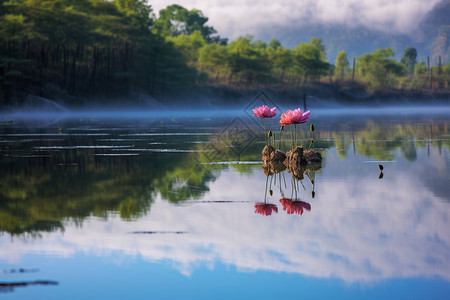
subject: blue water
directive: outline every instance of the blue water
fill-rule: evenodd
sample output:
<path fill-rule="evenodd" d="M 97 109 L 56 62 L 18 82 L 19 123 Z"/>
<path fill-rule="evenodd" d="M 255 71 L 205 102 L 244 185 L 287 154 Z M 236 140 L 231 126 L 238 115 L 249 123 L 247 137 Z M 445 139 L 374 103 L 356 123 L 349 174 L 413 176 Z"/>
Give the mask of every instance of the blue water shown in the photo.
<path fill-rule="evenodd" d="M 364 116 L 359 112 L 318 111 L 303 127 L 298 128 L 299 142 L 307 146 L 310 140 L 309 124 L 314 122 L 317 148 L 325 160 L 319 168 L 306 168 L 295 178 L 286 171 L 267 175 L 261 164 L 261 149 L 264 145 L 262 125 L 243 112 L 237 121 L 233 115 L 219 117 L 216 113 L 193 118 L 169 113 L 158 116 L 135 115 L 131 118 L 73 116 L 52 120 L 41 118 L 26 120 L 9 115 L 0 126 L 1 165 L 0 232 L 0 297 L 11 299 L 277 299 L 447 299 L 450 292 L 450 236 L 448 232 L 450 217 L 450 139 L 448 109 L 438 111 L 421 109 L 399 112 L 372 111 Z M 269 215 L 261 215 L 256 207 L 263 202 L 277 208 Z M 302 210 L 291 214 L 288 203 L 303 203 Z M 239 132 L 235 124 L 245 124 L 247 132 Z M 285 134 L 283 148 L 289 148 L 289 134 Z M 272 119 L 267 125 L 275 129 L 276 123 Z M 20 282 L 21 286 L 5 286 Z M 383 165 L 382 177 L 378 165 Z"/>
<path fill-rule="evenodd" d="M 10 276 L 9 280 L 17 279 L 21 280 L 41 278 L 58 278 L 58 286 L 36 286 L 17 289 L 13 292 L 2 295 L 8 299 L 124 299 L 140 299 L 144 298 L 159 299 L 271 299 L 275 298 L 294 299 L 302 298 L 313 299 L 399 299 L 447 299 L 450 288 L 448 281 L 438 278 L 391 278 L 374 282 L 360 283 L 347 283 L 341 280 L 310 277 L 290 273 L 257 271 L 249 272 L 237 270 L 235 266 L 215 263 L 213 267 L 200 266 L 188 277 L 174 270 L 171 261 L 148 262 L 139 257 L 128 257 L 118 253 L 111 253 L 111 256 L 101 258 L 91 255 L 78 254 L 68 259 L 47 257 L 43 260 L 39 255 L 28 255 L 23 259 L 22 266 L 38 266 L 42 267 L 39 273 L 26 276 Z M 15 267 L 9 265 L 3 267 Z"/>

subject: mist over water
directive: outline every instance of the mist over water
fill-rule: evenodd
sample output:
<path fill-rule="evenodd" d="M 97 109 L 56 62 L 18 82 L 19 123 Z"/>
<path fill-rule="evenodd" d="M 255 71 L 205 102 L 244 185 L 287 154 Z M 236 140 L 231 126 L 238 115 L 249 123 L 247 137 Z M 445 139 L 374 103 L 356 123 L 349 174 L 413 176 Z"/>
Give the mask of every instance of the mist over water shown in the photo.
<path fill-rule="evenodd" d="M 0 122 L 16 120 L 27 121 L 46 120 L 50 124 L 59 120 L 83 118 L 116 119 L 134 118 L 138 119 L 151 118 L 207 118 L 240 117 L 253 114 L 251 110 L 255 106 L 247 105 L 253 101 L 236 104 L 215 106 L 211 105 L 193 107 L 176 104 L 162 106 L 146 105 L 140 106 L 132 105 L 116 106 L 118 105 L 80 108 L 68 108 L 54 101 L 36 96 L 32 96 L 23 106 L 7 109 L 0 113 Z M 425 116 L 429 114 L 449 114 L 450 106 L 439 102 L 430 101 L 426 103 L 418 104 L 404 100 L 399 104 L 380 104 L 372 103 L 365 105 L 342 103 L 332 100 L 324 100 L 309 96 L 307 101 L 300 100 L 293 103 L 276 105 L 279 112 L 297 108 L 311 110 L 313 115 L 320 116 L 330 115 L 369 116 L 380 115 L 378 116 L 395 115 L 399 116 L 415 114 Z M 256 105 L 261 105 L 255 102 Z"/>

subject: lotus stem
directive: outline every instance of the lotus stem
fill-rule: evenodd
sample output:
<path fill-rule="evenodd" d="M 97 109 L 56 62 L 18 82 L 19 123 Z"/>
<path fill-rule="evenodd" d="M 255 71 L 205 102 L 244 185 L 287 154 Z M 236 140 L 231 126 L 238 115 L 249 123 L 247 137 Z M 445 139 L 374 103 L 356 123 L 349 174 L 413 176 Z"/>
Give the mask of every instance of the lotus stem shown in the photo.
<path fill-rule="evenodd" d="M 295 198 L 294 197 L 294 192 L 295 186 L 294 182 L 294 178 L 292 175 L 291 180 L 291 199 Z"/>
<path fill-rule="evenodd" d="M 296 124 L 294 124 L 294 131 L 295 145 L 296 147 L 298 144 L 298 139 L 297 135 Z"/>
<path fill-rule="evenodd" d="M 269 186 L 269 190 L 271 191 L 272 189 L 272 185 L 273 177 L 274 177 L 272 174 Z"/>
<path fill-rule="evenodd" d="M 312 138 L 309 146 L 308 149 L 311 149 L 311 145 L 313 148 L 314 151 L 314 133 L 312 133 Z"/>
<path fill-rule="evenodd" d="M 265 189 L 265 193 L 264 202 L 266 205 L 267 190 L 268 176 L 267 174 L 266 178 Z"/>
<path fill-rule="evenodd" d="M 282 132 L 284 128 L 284 126 L 281 126 L 280 130 L 279 141 L 279 147 L 278 147 L 281 151 L 281 146 Z"/>
<path fill-rule="evenodd" d="M 312 145 L 313 146 L 313 150 L 315 149 L 314 140 L 314 133 L 315 129 L 313 124 L 310 125 L 310 130 L 312 133 L 312 139 L 309 146 L 309 148 L 310 150 Z"/>
<path fill-rule="evenodd" d="M 306 191 L 306 188 L 303 183 L 301 179 L 299 182 L 300 182 L 304 190 Z"/>
<path fill-rule="evenodd" d="M 265 138 L 266 146 L 268 145 L 267 136 L 267 132 L 266 127 L 265 118 L 261 118 L 263 119 L 264 129 L 264 134 Z"/>
<path fill-rule="evenodd" d="M 281 180 L 282 172 L 280 172 L 279 174 L 278 172 L 279 178 L 279 188 L 281 196 L 284 198 L 284 193 L 282 189 L 282 184 Z"/>
<path fill-rule="evenodd" d="M 292 131 L 292 127 L 290 124 L 289 126 L 291 129 L 291 142 L 292 146 L 291 149 L 294 149 L 294 133 Z"/>

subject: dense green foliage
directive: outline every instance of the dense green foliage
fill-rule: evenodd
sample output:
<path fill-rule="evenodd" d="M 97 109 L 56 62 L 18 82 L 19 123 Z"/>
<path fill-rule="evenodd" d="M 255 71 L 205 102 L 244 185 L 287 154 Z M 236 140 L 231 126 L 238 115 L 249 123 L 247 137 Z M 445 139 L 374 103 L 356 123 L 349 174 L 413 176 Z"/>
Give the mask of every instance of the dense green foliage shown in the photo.
<path fill-rule="evenodd" d="M 79 104 L 80 99 L 96 98 L 105 99 L 120 98 L 137 89 L 157 97 L 194 90 L 204 87 L 227 86 L 234 89 L 277 87 L 291 90 L 317 83 L 333 84 L 333 77 L 341 81 L 350 80 L 350 70 L 346 52 L 339 53 L 335 66 L 326 61 L 326 51 L 321 38 L 312 38 L 309 43 L 304 42 L 293 48 L 284 48 L 276 38 L 268 43 L 254 39 L 250 36 L 243 36 L 229 42 L 219 36 L 214 28 L 206 25 L 209 19 L 196 9 L 189 10 L 178 5 L 171 5 L 160 11 L 157 19 L 145 0 L 18 0 L 0 2 L 0 104 L 8 104 L 31 94 L 47 97 L 53 99 L 63 98 L 66 103 Z M 405 82 L 399 78 L 409 73 L 420 77 L 431 70 L 421 68 L 421 64 L 415 64 L 417 53 L 414 48 L 407 48 L 403 55 L 401 64 L 394 60 L 392 49 L 381 49 L 358 58 L 356 77 L 351 76 L 370 91 L 397 88 Z M 448 88 L 449 78 L 446 71 L 449 65 L 440 65 L 433 75 L 441 77 L 434 81 L 438 88 Z"/>
<path fill-rule="evenodd" d="M 417 76 L 424 75 L 428 73 L 428 69 L 425 63 L 425 62 L 422 61 L 416 64 L 415 63 L 414 70 L 414 74 Z"/>
<path fill-rule="evenodd" d="M 1 9 L 0 34 L 1 38 L 0 51 L 1 58 L 0 73 L 1 98 L 8 102 L 11 91 L 33 87 L 31 92 L 41 95 L 59 87 L 72 95 L 117 96 L 128 92 L 130 87 L 142 88 L 153 94 L 162 93 L 176 86 L 181 89 L 194 83 L 196 71 L 188 67 L 182 54 L 174 48 L 172 43 L 167 43 L 164 38 L 150 31 L 155 21 L 150 17 L 151 9 L 144 0 L 117 0 L 113 1 L 97 0 L 24 0 L 20 1 L 2 2 Z"/>
<path fill-rule="evenodd" d="M 362 77 L 368 78 L 374 90 L 378 90 L 382 88 L 390 87 L 394 87 L 396 83 L 395 79 L 400 76 L 405 75 L 406 71 L 404 66 L 396 61 L 389 58 L 395 55 L 392 48 L 388 48 L 386 49 L 380 49 L 374 52 L 375 53 L 366 54 L 358 58 L 358 69 Z"/>

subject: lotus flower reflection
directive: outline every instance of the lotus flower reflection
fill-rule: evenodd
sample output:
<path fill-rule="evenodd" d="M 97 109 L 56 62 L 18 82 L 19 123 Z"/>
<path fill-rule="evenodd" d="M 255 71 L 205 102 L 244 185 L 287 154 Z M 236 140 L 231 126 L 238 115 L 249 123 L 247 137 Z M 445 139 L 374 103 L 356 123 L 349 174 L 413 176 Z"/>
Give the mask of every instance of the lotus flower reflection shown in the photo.
<path fill-rule="evenodd" d="M 311 211 L 311 205 L 308 203 L 301 201 L 292 201 L 292 199 L 282 198 L 280 201 L 282 205 L 284 210 L 289 214 L 297 214 L 302 215 L 305 208 L 307 211 Z"/>
<path fill-rule="evenodd" d="M 278 209 L 276 205 L 272 204 L 261 203 L 257 203 L 256 205 L 255 203 L 255 213 L 260 214 L 265 216 L 269 216 L 273 213 L 272 212 L 278 213 Z"/>

